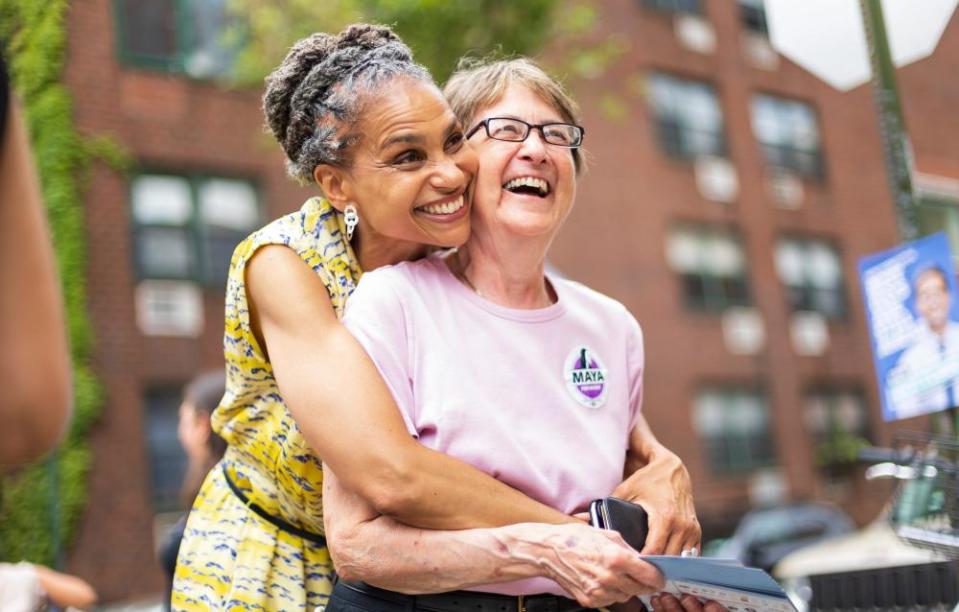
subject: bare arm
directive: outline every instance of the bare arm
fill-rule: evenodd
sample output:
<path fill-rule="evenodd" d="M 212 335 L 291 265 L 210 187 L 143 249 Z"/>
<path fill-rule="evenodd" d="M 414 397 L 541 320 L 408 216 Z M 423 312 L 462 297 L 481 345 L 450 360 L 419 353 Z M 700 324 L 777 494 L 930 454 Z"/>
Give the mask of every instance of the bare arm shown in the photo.
<path fill-rule="evenodd" d="M 406 593 L 433 593 L 540 576 L 553 579 L 584 606 L 592 608 L 654 592 L 662 587 L 662 580 L 655 568 L 644 562 L 616 533 L 598 530 L 583 524 L 557 525 L 526 523 L 497 528 L 439 531 L 412 528 L 380 515 L 362 498 L 344 489 L 333 472 L 326 469 L 324 483 L 325 527 L 331 554 L 340 578 L 348 581 L 361 580 L 379 587 Z"/>
<path fill-rule="evenodd" d="M 699 546 L 701 531 L 693 502 L 691 481 L 688 472 L 680 459 L 656 439 L 644 417 L 640 415 L 636 425 L 630 435 L 630 445 L 625 468 L 626 479 L 613 491 L 611 495 L 641 504 L 648 512 L 650 529 L 646 545 L 642 552 L 646 554 L 679 554 L 684 549 Z"/>
<path fill-rule="evenodd" d="M 265 246 L 254 255 L 247 267 L 248 297 L 255 330 L 268 351 L 276 379 L 288 407 L 311 447 L 341 478 L 345 486 L 370 501 L 379 513 L 418 527 L 453 530 L 533 521 L 554 523 L 569 522 L 574 519 L 533 500 L 471 466 L 418 444 L 409 434 L 389 390 L 363 348 L 336 318 L 325 286 L 291 249 L 281 246 Z"/>
<path fill-rule="evenodd" d="M 62 305 L 49 234 L 46 226 L 43 205 L 26 134 L 15 102 L 10 105 L 5 137 L 0 148 L 0 287 L 0 336 L 4 341 L 4 350 L 0 352 L 0 377 L 4 391 L 0 412 L 4 426 L 0 430 L 0 466 L 18 465 L 37 458 L 54 447 L 63 435 L 70 416 L 70 372 Z"/>
<path fill-rule="evenodd" d="M 61 573 L 36 564 L 35 568 L 42 588 L 51 602 L 60 608 L 70 607 L 84 609 L 90 608 L 97 602 L 97 595 L 94 589 L 85 581 L 77 577 Z"/>

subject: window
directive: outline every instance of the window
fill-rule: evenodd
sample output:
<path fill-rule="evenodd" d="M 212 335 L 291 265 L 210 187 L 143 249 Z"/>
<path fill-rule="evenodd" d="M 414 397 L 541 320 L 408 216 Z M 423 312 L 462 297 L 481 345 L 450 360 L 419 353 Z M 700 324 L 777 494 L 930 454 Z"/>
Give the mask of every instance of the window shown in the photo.
<path fill-rule="evenodd" d="M 145 432 L 147 440 L 152 503 L 155 513 L 180 509 L 181 503 L 179 497 L 187 462 L 185 453 L 179 442 L 177 434 L 179 406 L 181 402 L 181 393 L 177 390 L 170 388 L 147 391 L 145 398 L 146 407 Z"/>
<path fill-rule="evenodd" d="M 764 0 L 739 0 L 740 17 L 743 28 L 747 31 L 768 37 L 768 27 L 764 5 Z"/>
<path fill-rule="evenodd" d="M 652 74 L 649 79 L 649 88 L 653 110 L 655 114 L 657 135 L 661 147 L 669 155 L 680 158 L 690 158 L 702 155 L 724 156 L 726 152 L 726 142 L 724 132 L 722 111 L 713 87 L 703 82 L 683 79 L 663 74 Z"/>
<path fill-rule="evenodd" d="M 643 5 L 652 9 L 670 12 L 680 12 L 698 14 L 702 12 L 701 0 L 642 0 Z"/>
<path fill-rule="evenodd" d="M 819 132 L 815 113 L 809 105 L 802 102 L 783 99 L 767 95 L 755 95 L 752 101 L 752 129 L 763 149 L 767 164 L 773 168 L 791 171 L 806 177 L 819 178 L 823 176 L 823 166 Z"/>
<path fill-rule="evenodd" d="M 668 239 L 667 254 L 671 267 L 680 274 L 686 303 L 690 308 L 712 312 L 721 312 L 731 306 L 749 306 L 750 300 L 746 277 L 745 258 L 737 236 L 729 230 L 710 228 L 683 227 L 671 232 Z"/>
<path fill-rule="evenodd" d="M 137 268 L 140 278 L 191 280 L 212 286 L 225 284 L 233 249 L 258 225 L 260 215 L 256 192 L 248 181 L 224 178 L 183 176 L 163 174 L 142 174 L 133 180 L 131 194 Z"/>
<path fill-rule="evenodd" d="M 829 388 L 820 388 L 805 393 L 803 413 L 805 426 L 813 442 L 817 465 L 824 466 L 853 463 L 860 448 L 867 445 L 870 435 L 866 406 L 862 394 L 857 390 Z"/>
<path fill-rule="evenodd" d="M 779 241 L 775 254 L 775 261 L 778 274 L 786 289 L 790 307 L 794 311 L 814 311 L 834 319 L 845 317 L 846 310 L 845 292 L 841 258 L 835 247 L 827 241 L 812 239 L 787 238 Z"/>
<path fill-rule="evenodd" d="M 945 232 L 948 237 L 954 258 L 959 258 L 959 201 L 945 196 L 923 194 L 917 201 L 918 228 L 921 235 L 926 235 L 938 232 Z"/>
<path fill-rule="evenodd" d="M 767 404 L 764 396 L 758 391 L 733 387 L 716 387 L 702 390 L 696 398 L 693 413 L 695 429 L 706 451 L 710 469 L 717 473 L 743 472 L 772 465 L 774 461 L 773 446 L 769 429 Z"/>
<path fill-rule="evenodd" d="M 226 42 L 226 32 L 234 24 L 227 9 L 227 0 L 116 0 L 118 36 L 121 58 L 134 65 L 184 73 L 197 78 L 210 78 L 224 75 L 231 69 L 238 46 Z"/>

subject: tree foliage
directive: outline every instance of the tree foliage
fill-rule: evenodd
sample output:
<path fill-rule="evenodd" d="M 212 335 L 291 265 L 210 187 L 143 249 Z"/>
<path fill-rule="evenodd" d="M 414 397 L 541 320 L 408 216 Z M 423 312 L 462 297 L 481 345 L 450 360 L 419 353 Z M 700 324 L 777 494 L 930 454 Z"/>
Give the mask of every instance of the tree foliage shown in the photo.
<path fill-rule="evenodd" d="M 122 163 L 123 153 L 109 140 L 80 137 L 73 124 L 71 96 L 61 80 L 65 60 L 67 0 L 0 0 L 0 40 L 6 43 L 4 54 L 9 64 L 13 88 L 22 103 L 49 220 L 64 297 L 73 368 L 74 415 L 69 434 L 53 457 L 2 480 L 3 496 L 0 508 L 0 560 L 27 560 L 53 565 L 59 543 L 67 542 L 85 504 L 90 457 L 87 435 L 102 402 L 102 390 L 89 365 L 92 337 L 86 309 L 86 241 L 81 193 L 85 172 L 94 158 L 103 157 Z M 50 528 L 55 524 L 60 531 L 56 535 Z"/>
<path fill-rule="evenodd" d="M 235 74 L 241 83 L 256 84 L 279 63 L 293 42 L 315 31 L 337 32 L 351 22 L 364 21 L 389 25 L 411 46 L 418 61 L 428 67 L 440 83 L 455 69 L 458 58 L 465 55 L 510 54 L 529 54 L 537 52 L 557 29 L 557 17 L 562 1 L 551 0 L 323 0 L 231 0 L 230 9 L 240 19 L 234 35 L 239 38 L 241 47 Z M 584 17 L 584 11 L 571 12 L 569 23 Z"/>

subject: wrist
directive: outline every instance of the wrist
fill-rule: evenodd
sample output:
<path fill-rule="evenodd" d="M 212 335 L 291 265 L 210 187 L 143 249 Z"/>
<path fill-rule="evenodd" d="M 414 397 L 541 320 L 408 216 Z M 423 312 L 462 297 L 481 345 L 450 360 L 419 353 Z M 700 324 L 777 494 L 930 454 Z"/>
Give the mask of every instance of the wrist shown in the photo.
<path fill-rule="evenodd" d="M 520 523 L 503 528 L 497 539 L 496 554 L 501 558 L 502 567 L 510 567 L 517 572 L 516 579 L 549 576 L 548 568 L 553 565 L 557 556 L 556 539 L 563 528 L 555 525 L 536 523 Z"/>
<path fill-rule="evenodd" d="M 646 458 L 647 464 L 665 464 L 682 463 L 678 456 L 666 447 L 658 443 L 656 444 L 651 444 L 646 453 Z"/>

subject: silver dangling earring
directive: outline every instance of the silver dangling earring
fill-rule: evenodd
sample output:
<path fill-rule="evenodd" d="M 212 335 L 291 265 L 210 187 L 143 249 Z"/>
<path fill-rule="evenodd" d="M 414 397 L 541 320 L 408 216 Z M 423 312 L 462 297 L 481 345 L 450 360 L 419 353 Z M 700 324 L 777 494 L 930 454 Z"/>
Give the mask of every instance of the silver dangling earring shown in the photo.
<path fill-rule="evenodd" d="M 352 239 L 354 232 L 359 220 L 358 212 L 354 204 L 350 203 L 344 209 L 344 219 L 346 227 L 348 242 Z"/>

